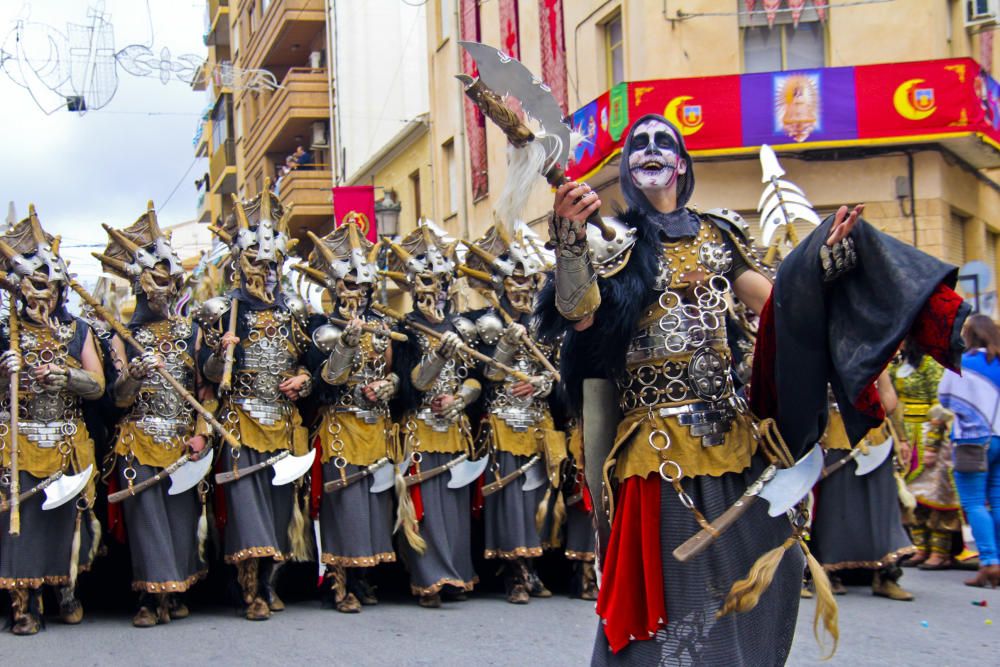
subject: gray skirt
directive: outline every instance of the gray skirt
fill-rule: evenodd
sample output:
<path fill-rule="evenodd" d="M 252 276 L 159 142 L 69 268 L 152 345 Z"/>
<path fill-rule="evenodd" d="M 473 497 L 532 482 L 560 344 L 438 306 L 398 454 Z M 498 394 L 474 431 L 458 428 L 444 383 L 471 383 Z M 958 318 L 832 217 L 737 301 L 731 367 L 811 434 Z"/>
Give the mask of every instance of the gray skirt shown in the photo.
<path fill-rule="evenodd" d="M 622 665 L 703 666 L 738 665 L 748 667 L 781 666 L 787 661 L 796 624 L 804 561 L 801 551 L 796 546 L 788 550 L 778 568 L 772 584 L 752 611 L 715 618 L 733 582 L 745 577 L 758 557 L 781 544 L 790 535 L 791 527 L 786 517 L 769 518 L 766 502 L 757 502 L 708 549 L 685 564 L 673 558 L 672 551 L 700 529 L 691 512 L 683 506 L 669 483 L 661 482 L 660 545 L 667 619 L 667 624 L 648 640 L 632 641 L 617 654 L 611 652 L 600 623 L 591 665 Z M 683 481 L 683 486 L 707 520 L 712 521 L 736 501 L 764 467 L 758 456 L 750 470 L 716 477 L 703 476 Z"/>
<path fill-rule="evenodd" d="M 565 537 L 565 557 L 570 560 L 585 561 L 589 562 L 595 559 L 595 529 L 593 521 L 593 513 L 581 511 L 582 502 L 566 508 Z"/>
<path fill-rule="evenodd" d="M 810 547 L 817 559 L 830 571 L 851 568 L 880 569 L 915 551 L 903 527 L 891 457 L 868 475 L 860 477 L 855 475 L 855 464 L 850 463 L 818 484 L 812 524 Z M 828 466 L 850 454 L 845 450 L 834 450 L 826 454 L 825 466 Z"/>
<path fill-rule="evenodd" d="M 548 484 L 527 492 L 523 491 L 524 475 L 485 498 L 484 518 L 485 540 L 485 557 L 489 559 L 499 558 L 508 560 L 524 557 L 535 557 L 543 554 L 542 541 L 536 526 L 536 513 L 545 495 Z M 530 457 L 518 456 L 499 450 L 497 457 L 500 467 L 499 476 L 503 477 L 526 463 Z M 494 476 L 489 467 L 485 474 L 486 483 L 494 482 Z M 534 464 L 544 467 L 544 461 Z"/>
<path fill-rule="evenodd" d="M 224 486 L 227 509 L 227 518 L 224 534 L 224 553 L 226 563 L 235 563 L 251 558 L 272 557 L 276 560 L 284 560 L 289 550 L 288 530 L 292 515 L 294 483 L 277 486 L 272 486 L 273 470 L 267 468 L 241 478 Z M 243 446 L 240 450 L 239 467 L 244 468 L 265 461 L 275 453 L 262 453 Z M 223 446 L 218 469 L 223 472 L 232 470 L 232 448 Z"/>
<path fill-rule="evenodd" d="M 74 499 L 53 510 L 42 510 L 45 494 L 39 493 L 20 504 L 20 535 L 14 536 L 9 535 L 10 511 L 0 514 L 0 589 L 38 589 L 44 584 L 62 586 L 69 583 L 72 548 L 78 510 Z M 89 557 L 95 536 L 91 524 L 92 512 L 87 512 L 81 519 L 81 533 L 78 566 L 80 572 L 90 569 Z M 42 480 L 20 470 L 19 481 L 21 493 L 38 485 Z"/>
<path fill-rule="evenodd" d="M 207 574 L 207 565 L 199 558 L 198 525 L 202 507 L 195 487 L 179 495 L 168 495 L 171 481 L 165 480 L 122 502 L 133 570 L 132 590 L 150 593 L 172 593 L 185 591 Z M 133 464 L 136 471 L 135 483 L 139 483 L 153 476 L 162 469 L 136 463 Z M 127 488 L 123 467 L 119 466 L 118 474 L 121 488 Z"/>
<path fill-rule="evenodd" d="M 376 494 L 370 493 L 372 477 L 368 476 L 344 488 L 327 493 L 323 493 L 319 517 L 322 546 L 321 551 L 321 563 L 345 567 L 371 567 L 379 563 L 395 561 L 392 539 L 393 523 L 392 508 L 393 504 L 391 488 Z M 340 479 L 340 472 L 331 460 L 323 465 L 323 481 Z M 348 464 L 343 471 L 348 475 L 361 470 L 359 466 Z"/>
<path fill-rule="evenodd" d="M 419 484 L 423 508 L 423 517 L 419 524 L 420 534 L 426 543 L 426 550 L 422 555 L 415 552 L 404 537 L 400 538 L 401 552 L 410 574 L 412 594 L 420 596 L 436 594 L 446 585 L 468 591 L 472 589 L 477 580 L 472 562 L 471 545 L 471 527 L 470 484 L 457 490 L 446 487 L 451 475 L 445 473 Z M 439 466 L 455 458 L 458 454 L 432 453 L 423 453 L 421 467 L 426 470 Z"/>

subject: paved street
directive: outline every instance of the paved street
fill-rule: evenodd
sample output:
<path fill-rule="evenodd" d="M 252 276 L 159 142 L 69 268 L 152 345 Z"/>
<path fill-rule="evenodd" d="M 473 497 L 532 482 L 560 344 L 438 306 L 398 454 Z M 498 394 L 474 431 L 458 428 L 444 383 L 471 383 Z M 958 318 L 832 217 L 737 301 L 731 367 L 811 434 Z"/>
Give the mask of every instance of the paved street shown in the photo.
<path fill-rule="evenodd" d="M 595 623 L 591 604 L 558 596 L 519 607 L 509 605 L 496 595 L 428 611 L 403 600 L 390 601 L 355 616 L 344 616 L 311 602 L 289 604 L 289 609 L 265 623 L 246 623 L 229 608 L 197 609 L 193 618 L 148 630 L 132 630 L 126 617 L 92 613 L 81 627 L 66 627 L 54 622 L 38 637 L 21 639 L 5 635 L 0 638 L 0 652 L 6 665 L 166 665 L 283 665 L 322 662 L 338 665 L 529 665 L 533 667 L 587 664 Z M 995 663 L 1000 636 L 1000 591 L 985 591 L 960 585 L 965 572 L 929 573 L 907 570 L 903 581 L 919 597 L 916 603 L 899 603 L 871 597 L 867 589 L 856 587 L 839 600 L 841 613 L 841 647 L 833 661 L 822 663 L 811 630 L 813 601 L 802 601 L 799 629 L 789 665 L 801 666 L 825 664 L 832 666 L 933 664 L 937 667 Z M 972 606 L 972 600 L 987 599 L 989 607 Z"/>

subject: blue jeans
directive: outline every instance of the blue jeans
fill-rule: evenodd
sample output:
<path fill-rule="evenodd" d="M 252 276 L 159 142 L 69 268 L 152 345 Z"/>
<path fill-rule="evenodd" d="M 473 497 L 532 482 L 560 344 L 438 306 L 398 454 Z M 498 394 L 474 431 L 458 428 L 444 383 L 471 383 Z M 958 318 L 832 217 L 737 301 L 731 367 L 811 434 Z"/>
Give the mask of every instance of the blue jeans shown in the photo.
<path fill-rule="evenodd" d="M 979 553 L 979 558 L 981 566 L 1000 565 L 1000 554 L 998 554 L 998 538 L 1000 538 L 1000 437 L 992 436 L 988 449 L 988 472 L 968 473 L 954 472 L 955 484 L 960 497 L 960 502 L 972 531 Z"/>

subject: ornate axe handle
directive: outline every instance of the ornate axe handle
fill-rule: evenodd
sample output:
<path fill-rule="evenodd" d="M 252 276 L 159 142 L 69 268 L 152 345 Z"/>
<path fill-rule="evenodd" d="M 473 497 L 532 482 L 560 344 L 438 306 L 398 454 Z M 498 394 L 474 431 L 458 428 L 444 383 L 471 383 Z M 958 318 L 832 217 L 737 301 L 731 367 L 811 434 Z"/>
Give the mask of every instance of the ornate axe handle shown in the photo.
<path fill-rule="evenodd" d="M 464 92 L 483 114 L 496 124 L 515 148 L 522 148 L 536 139 L 535 135 L 513 111 L 480 79 L 473 79 L 465 75 L 456 75 L 464 85 Z M 553 188 L 558 188 L 569 180 L 560 165 L 554 163 L 543 175 Z M 587 222 L 599 229 L 603 238 L 608 241 L 615 239 L 615 231 L 606 225 L 600 215 L 599 211 L 595 211 L 588 217 Z"/>

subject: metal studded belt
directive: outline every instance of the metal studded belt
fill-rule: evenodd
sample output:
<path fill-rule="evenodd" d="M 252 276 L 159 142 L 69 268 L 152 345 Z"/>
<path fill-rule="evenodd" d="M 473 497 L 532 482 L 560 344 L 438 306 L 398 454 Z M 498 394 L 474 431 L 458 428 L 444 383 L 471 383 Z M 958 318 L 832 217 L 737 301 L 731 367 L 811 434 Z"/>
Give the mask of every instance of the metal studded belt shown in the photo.
<path fill-rule="evenodd" d="M 727 356 L 713 348 L 706 347 L 699 350 L 686 360 L 668 360 L 660 364 L 645 364 L 629 369 L 627 376 L 620 386 L 620 406 L 624 412 L 667 404 L 683 403 L 695 400 L 715 402 L 725 399 L 733 393 L 730 375 L 730 364 Z"/>
<path fill-rule="evenodd" d="M 445 433 L 449 431 L 454 422 L 439 415 L 434 413 L 429 407 L 424 407 L 416 412 L 416 417 L 430 427 L 434 432 Z"/>
<path fill-rule="evenodd" d="M 675 417 L 680 425 L 686 426 L 693 437 L 700 437 L 703 447 L 717 446 L 724 443 L 726 433 L 730 431 L 733 422 L 739 411 L 739 407 L 734 397 L 727 400 L 712 402 L 700 402 L 692 403 L 681 406 L 663 407 L 658 410 L 658 414 L 662 417 Z"/>
<path fill-rule="evenodd" d="M 280 401 L 266 400 L 259 398 L 249 398 L 237 397 L 232 399 L 232 402 L 237 405 L 246 413 L 262 425 L 273 425 L 288 416 L 290 406 L 287 401 Z"/>
<path fill-rule="evenodd" d="M 21 420 L 18 424 L 19 433 L 40 448 L 52 448 L 73 437 L 77 431 L 77 425 L 71 421 L 53 421 L 43 422 L 27 420 Z"/>

